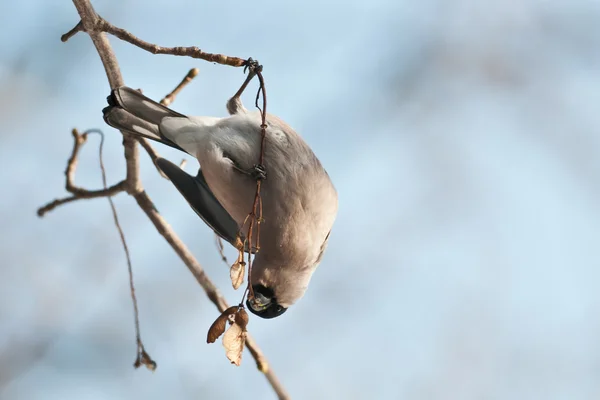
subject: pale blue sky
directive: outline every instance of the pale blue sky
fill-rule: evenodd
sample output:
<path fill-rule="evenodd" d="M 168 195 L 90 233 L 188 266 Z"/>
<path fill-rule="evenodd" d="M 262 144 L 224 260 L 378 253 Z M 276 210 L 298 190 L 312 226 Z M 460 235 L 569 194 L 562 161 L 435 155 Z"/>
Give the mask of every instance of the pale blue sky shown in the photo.
<path fill-rule="evenodd" d="M 596 289 L 600 280 L 600 90 L 600 3 L 596 0 L 529 1 L 424 0 L 253 2 L 127 0 L 93 2 L 100 15 L 146 40 L 164 45 L 196 45 L 207 51 L 259 59 L 265 66 L 270 111 L 282 116 L 304 136 L 327 168 L 340 194 L 340 210 L 328 250 L 306 296 L 283 317 L 273 320 L 251 319 L 249 327 L 294 399 L 596 399 L 600 397 L 600 292 Z M 229 365 L 219 344 L 205 344 L 206 330 L 218 313 L 187 270 L 129 196 L 115 198 L 132 254 L 144 342 L 159 366 L 155 373 L 133 369 L 135 343 L 124 256 L 105 199 L 67 205 L 38 220 L 35 208 L 64 194 L 64 168 L 71 146 L 70 129 L 102 128 L 106 134 L 105 161 L 112 184 L 124 176 L 121 135 L 104 125 L 100 114 L 110 89 L 90 39 L 81 33 L 64 45 L 58 38 L 78 21 L 71 1 L 1 2 L 0 69 L 0 157 L 2 163 L 0 214 L 0 399 L 215 399 L 274 398 L 269 387 L 246 352 L 240 369 Z M 126 83 L 157 99 L 167 93 L 192 66 L 200 68 L 200 76 L 178 97 L 173 107 L 182 113 L 225 116 L 224 103 L 244 79 L 240 70 L 172 56 L 155 56 L 112 39 Z M 214 246 L 212 234 L 142 153 L 142 181 L 156 205 L 232 303 L 238 300 Z M 91 138 L 81 158 L 76 181 L 86 188 L 100 187 L 95 138 Z M 161 146 L 160 153 L 178 162 L 182 155 Z"/>

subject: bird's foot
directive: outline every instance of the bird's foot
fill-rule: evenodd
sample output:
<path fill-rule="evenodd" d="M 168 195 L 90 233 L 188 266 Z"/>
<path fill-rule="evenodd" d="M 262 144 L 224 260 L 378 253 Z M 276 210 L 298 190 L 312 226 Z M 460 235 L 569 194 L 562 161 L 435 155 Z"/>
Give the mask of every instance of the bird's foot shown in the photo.
<path fill-rule="evenodd" d="M 261 180 L 265 180 L 267 176 L 267 174 L 265 166 L 261 164 L 255 164 L 251 170 L 250 171 L 250 176 L 257 181 Z"/>
<path fill-rule="evenodd" d="M 248 169 L 245 169 L 234 163 L 234 168 L 239 172 L 249 176 L 250 177 L 255 180 L 266 180 L 267 174 L 265 166 L 260 164 L 256 164 L 252 167 Z"/>
<path fill-rule="evenodd" d="M 255 74 L 262 71 L 262 66 L 258 61 L 253 59 L 250 56 L 244 63 L 244 73 L 246 73 L 246 70 L 250 70 L 250 74 Z"/>

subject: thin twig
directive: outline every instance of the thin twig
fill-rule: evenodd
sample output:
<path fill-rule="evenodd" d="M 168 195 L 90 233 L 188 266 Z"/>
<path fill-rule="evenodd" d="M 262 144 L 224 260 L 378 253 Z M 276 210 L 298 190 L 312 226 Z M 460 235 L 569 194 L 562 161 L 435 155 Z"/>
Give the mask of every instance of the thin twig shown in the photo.
<path fill-rule="evenodd" d="M 108 196 L 108 199 L 111 209 L 114 222 L 119 234 L 122 245 L 125 253 L 128 270 L 130 289 L 130 293 L 132 300 L 134 311 L 134 320 L 137 349 L 137 356 L 133 367 L 137 368 L 142 365 L 153 371 L 156 369 L 157 365 L 151 358 L 145 350 L 143 342 L 141 338 L 137 297 L 136 298 L 131 258 L 125 236 L 119 221 L 117 211 L 112 198 Z M 101 138 L 99 148 L 99 163 L 102 176 L 103 185 L 106 189 L 107 184 L 106 173 L 103 161 L 103 155 L 104 135 L 102 131 L 98 129 L 91 129 L 86 131 L 83 135 L 87 135 L 91 133 L 95 133 L 99 134 Z"/>
<path fill-rule="evenodd" d="M 160 157 L 159 153 L 154 149 L 154 148 L 149 141 L 143 138 L 142 137 L 139 141 L 139 142 L 142 147 L 147 153 L 151 159 L 156 169 L 161 176 L 166 179 L 169 179 L 159 167 L 158 168 L 157 161 Z"/>
<path fill-rule="evenodd" d="M 85 198 L 73 195 L 68 197 L 57 199 L 54 200 L 41 207 L 37 211 L 37 215 L 42 218 L 47 212 L 51 211 L 55 208 L 62 205 Z M 104 195 L 100 196 L 104 198 Z"/>
<path fill-rule="evenodd" d="M 207 53 L 203 51 L 196 46 L 182 47 L 164 47 L 141 40 L 125 30 L 117 27 L 100 18 L 98 22 L 97 28 L 121 39 L 153 54 L 168 54 L 178 56 L 186 56 L 220 64 L 238 67 L 244 66 L 245 60 L 237 57 L 232 57 L 221 54 L 217 54 Z"/>
<path fill-rule="evenodd" d="M 173 102 L 177 94 L 198 75 L 200 69 L 196 68 L 192 68 L 175 88 L 160 101 L 160 104 L 167 106 Z M 169 179 L 164 173 L 157 165 L 157 161 L 160 156 L 158 152 L 154 148 L 148 140 L 141 138 L 139 141 L 142 147 L 148 154 L 160 175 L 165 179 Z"/>
<path fill-rule="evenodd" d="M 160 101 L 160 104 L 167 106 L 171 104 L 174 100 L 177 94 L 188 84 L 197 76 L 199 72 L 199 68 L 192 68 L 188 73 L 176 87 L 167 95 Z"/>
<path fill-rule="evenodd" d="M 229 267 L 230 265 L 226 256 L 224 253 L 224 248 L 222 240 L 219 236 L 215 234 L 215 240 L 216 246 L 220 256 L 221 256 L 222 261 Z"/>
<path fill-rule="evenodd" d="M 65 188 L 72 196 L 56 199 L 37 209 L 37 216 L 42 217 L 48 212 L 61 205 L 82 199 L 90 199 L 104 197 L 110 197 L 124 191 L 126 187 L 126 182 L 122 181 L 110 187 L 98 190 L 88 190 L 75 185 L 74 181 L 79 152 L 86 141 L 87 136 L 79 134 L 77 130 L 73 128 L 72 133 L 74 142 L 71 154 L 68 160 L 65 172 L 66 181 Z"/>
<path fill-rule="evenodd" d="M 53 210 L 59 206 L 79 200 L 106 197 L 110 197 L 115 195 L 125 190 L 125 182 L 121 181 L 120 183 L 104 190 L 88 191 L 84 194 L 81 193 L 76 195 L 69 196 L 64 198 L 56 199 L 39 208 L 37 211 L 37 215 L 42 218 L 45 214 Z"/>
<path fill-rule="evenodd" d="M 256 221 L 256 243 L 255 252 L 260 251 L 260 225 L 262 221 L 262 199 L 260 195 L 262 180 L 257 178 L 255 195 L 252 208 L 249 216 L 249 225 L 247 233 L 247 237 L 249 249 L 248 256 L 248 281 L 247 290 L 243 293 L 242 302 L 247 292 L 253 297 L 254 293 L 253 288 L 251 283 L 253 254 L 252 247 L 254 242 L 253 237 L 254 225 Z M 264 79 L 262 73 L 262 66 L 258 66 L 255 71 L 251 71 L 250 73 L 254 72 L 258 76 L 260 85 L 255 100 L 255 105 L 259 110 L 261 114 L 261 144 L 259 158 L 259 165 L 264 167 L 264 155 L 266 131 L 267 125 L 266 126 L 267 103 L 266 91 Z M 263 104 L 262 108 L 258 106 L 258 101 L 261 94 L 263 99 Z M 242 87 L 243 89 L 249 80 L 247 80 Z M 242 93 L 238 92 L 236 96 Z"/>
<path fill-rule="evenodd" d="M 248 75 L 245 80 L 241 86 L 231 99 L 230 98 L 226 105 L 228 112 L 232 115 L 240 113 L 246 110 L 241 100 L 241 96 L 247 87 L 250 82 L 256 75 L 255 68 L 250 68 Z M 248 62 L 249 66 L 253 60 L 249 58 Z"/>
<path fill-rule="evenodd" d="M 66 42 L 72 37 L 79 32 L 83 30 L 83 25 L 81 21 L 79 22 L 78 22 L 76 26 L 66 33 L 61 36 L 61 40 L 62 42 Z"/>
<path fill-rule="evenodd" d="M 76 129 L 72 129 L 72 134 L 74 138 L 74 144 L 71 157 L 68 161 L 65 173 L 66 177 L 66 184 L 65 189 L 69 192 L 81 198 L 94 198 L 106 196 L 108 191 L 112 195 L 116 194 L 125 189 L 125 180 L 109 188 L 105 187 L 104 189 L 96 191 L 90 191 L 77 186 L 74 184 L 75 172 L 78 160 L 78 154 L 81 148 L 87 139 L 87 135 L 80 135 Z"/>
<path fill-rule="evenodd" d="M 85 26 L 86 33 L 99 32 L 105 32 L 144 50 L 156 54 L 165 54 L 179 56 L 185 56 L 204 60 L 209 62 L 236 67 L 241 67 L 245 65 L 246 60 L 241 58 L 228 56 L 221 54 L 215 54 L 204 52 L 196 46 L 182 47 L 165 47 L 150 43 L 138 38 L 129 32 L 121 28 L 115 26 L 98 16 L 93 26 Z M 75 32 L 66 38 L 68 40 Z"/>

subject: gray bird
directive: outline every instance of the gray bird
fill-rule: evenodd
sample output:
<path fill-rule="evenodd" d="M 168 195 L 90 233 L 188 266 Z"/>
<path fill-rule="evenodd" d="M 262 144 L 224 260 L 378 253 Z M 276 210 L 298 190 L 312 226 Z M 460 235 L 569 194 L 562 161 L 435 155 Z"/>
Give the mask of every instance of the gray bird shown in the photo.
<path fill-rule="evenodd" d="M 127 87 L 120 87 L 114 90 L 108 98 L 109 106 L 103 110 L 105 120 L 108 125 L 130 134 L 154 140 L 185 152 L 198 159 L 201 168 L 196 176 L 190 175 L 166 159 L 158 159 L 157 164 L 188 202 L 192 208 L 215 233 L 234 246 L 237 235 L 252 207 L 256 188 L 256 179 L 263 179 L 261 191 L 263 218 L 260 227 L 260 250 L 255 254 L 250 279 L 254 294 L 246 303 L 251 312 L 263 318 L 273 318 L 282 314 L 304 295 L 313 274 L 321 260 L 337 213 L 338 203 L 337 193 L 327 173 L 313 152 L 301 137 L 288 125 L 276 116 L 268 114 L 263 165 L 258 165 L 261 136 L 261 112 L 250 112 L 244 108 L 239 97 L 251 78 L 250 75 L 243 86 L 226 104 L 230 117 L 189 117 L 176 112 Z"/>

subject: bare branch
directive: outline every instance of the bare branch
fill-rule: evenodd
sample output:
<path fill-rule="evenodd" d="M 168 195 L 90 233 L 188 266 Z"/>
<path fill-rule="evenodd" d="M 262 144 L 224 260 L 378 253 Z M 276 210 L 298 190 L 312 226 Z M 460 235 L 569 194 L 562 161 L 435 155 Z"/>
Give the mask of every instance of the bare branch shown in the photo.
<path fill-rule="evenodd" d="M 74 143 L 71 155 L 68 161 L 65 173 L 66 177 L 66 183 L 65 187 L 68 192 L 73 194 L 80 198 L 94 198 L 110 196 L 116 194 L 125 189 L 125 181 L 122 181 L 115 185 L 101 190 L 92 191 L 79 187 L 74 184 L 75 174 L 80 149 L 87 140 L 87 133 L 79 134 L 78 130 L 73 128 L 72 132 Z"/>
<path fill-rule="evenodd" d="M 84 199 L 83 197 L 75 196 L 70 196 L 68 197 L 54 200 L 41 207 L 37 210 L 37 214 L 39 217 L 43 217 L 46 213 L 61 205 L 69 203 L 77 200 Z"/>
<path fill-rule="evenodd" d="M 47 213 L 51 211 L 57 207 L 77 200 L 97 198 L 104 197 L 110 197 L 125 190 L 125 181 L 118 182 L 119 183 L 104 190 L 88 191 L 71 196 L 54 200 L 41 207 L 37 211 L 37 216 L 42 217 Z"/>
<path fill-rule="evenodd" d="M 114 223 L 117 229 L 125 253 L 128 270 L 130 289 L 130 293 L 134 310 L 134 322 L 137 347 L 137 356 L 134 365 L 137 369 L 141 365 L 145 365 L 149 370 L 154 371 L 158 365 L 152 359 L 146 351 L 141 336 L 139 317 L 138 304 L 135 289 L 132 264 L 129 250 L 121 224 L 120 224 L 116 208 L 111 197 L 107 197 L 110 205 Z M 100 130 L 87 130 L 82 136 L 86 137 L 90 133 L 97 133 L 102 137 L 99 146 L 99 164 L 101 171 L 103 185 L 106 190 L 107 186 L 106 171 L 104 166 L 103 157 L 104 133 Z"/>
<path fill-rule="evenodd" d="M 124 85 L 118 64 L 117 60 L 106 36 L 100 31 L 94 29 L 100 18 L 95 11 L 88 0 L 73 0 L 75 6 L 79 14 L 83 28 L 88 34 L 97 50 L 105 69 L 110 86 L 113 89 Z M 127 193 L 134 194 L 142 190 L 139 175 L 139 165 L 138 150 L 135 139 L 124 133 L 123 138 L 124 151 L 126 162 L 126 171 Z"/>
<path fill-rule="evenodd" d="M 72 133 L 74 141 L 72 152 L 68 160 L 65 172 L 66 180 L 65 189 L 73 195 L 64 198 L 56 199 L 41 207 L 37 211 L 38 216 L 42 217 L 48 212 L 61 205 L 82 199 L 90 199 L 104 197 L 110 197 L 126 190 L 126 182 L 122 181 L 112 186 L 97 190 L 89 190 L 79 187 L 74 184 L 75 174 L 80 149 L 87 140 L 87 134 L 79 134 L 77 130 L 73 128 Z"/>
<path fill-rule="evenodd" d="M 79 22 L 78 22 L 76 26 L 66 33 L 61 36 L 61 40 L 62 42 L 66 42 L 72 37 L 79 32 L 83 30 L 83 25 L 81 21 Z"/>
<path fill-rule="evenodd" d="M 157 151 L 148 140 L 142 138 L 138 141 L 142 147 L 147 153 L 151 159 L 158 172 L 163 178 L 168 179 L 169 179 L 162 171 L 158 166 L 157 164 L 157 160 L 160 156 L 158 152 Z"/>
<path fill-rule="evenodd" d="M 170 54 L 180 56 L 187 56 L 221 64 L 238 67 L 246 65 L 246 61 L 240 58 L 202 52 L 198 47 L 179 47 L 167 48 L 151 44 L 133 36 L 128 32 L 112 25 L 98 16 L 94 10 L 89 0 L 73 0 L 81 19 L 80 23 L 61 38 L 65 41 L 81 30 L 87 32 L 97 50 L 105 69 L 111 89 L 124 85 L 116 58 L 108 41 L 103 32 L 109 33 L 119 38 L 154 54 Z M 154 206 L 151 199 L 144 190 L 139 178 L 139 155 L 134 139 L 124 134 L 124 153 L 127 164 L 127 175 L 125 180 L 117 185 L 122 185 L 128 194 L 132 195 L 138 204 L 154 225 L 157 230 L 171 246 L 192 273 L 209 298 L 217 307 L 220 311 L 224 311 L 228 306 L 226 301 L 204 271 L 202 267 L 160 214 Z M 289 396 L 269 366 L 267 361 L 254 340 L 248 335 L 246 342 L 246 346 L 256 361 L 258 369 L 263 372 L 280 399 L 288 399 Z M 63 204 L 74 200 L 62 200 Z M 72 171 L 74 175 L 75 166 Z"/>
<path fill-rule="evenodd" d="M 236 93 L 228 101 L 226 105 L 229 114 L 233 115 L 238 113 L 245 112 L 246 110 L 242 103 L 240 98 L 243 93 L 252 79 L 256 76 L 255 68 L 250 68 L 248 75 L 243 83 Z M 252 61 L 252 59 L 249 59 L 248 62 Z"/>
<path fill-rule="evenodd" d="M 215 241 L 219 255 L 220 255 L 222 260 L 226 265 L 228 267 L 230 267 L 229 261 L 224 253 L 224 248 L 222 240 L 216 233 L 215 236 Z"/>
<path fill-rule="evenodd" d="M 170 104 L 174 101 L 177 94 L 198 75 L 200 69 L 196 68 L 192 68 L 186 75 L 178 85 L 167 95 L 159 102 L 167 107 Z M 161 170 L 156 163 L 157 159 L 160 157 L 158 152 L 154 148 L 148 140 L 141 138 L 143 139 L 138 139 L 141 145 L 147 152 L 156 168 L 159 173 L 163 178 L 168 179 L 168 177 Z"/>
<path fill-rule="evenodd" d="M 80 27 L 79 24 L 70 31 L 62 36 L 61 39 L 64 43 L 78 32 L 83 30 L 89 34 L 101 32 L 105 32 L 144 50 L 154 54 L 165 54 L 179 56 L 184 56 L 201 59 L 209 62 L 236 67 L 241 67 L 245 65 L 246 60 L 236 57 L 227 56 L 222 54 L 217 54 L 207 53 L 203 51 L 196 46 L 184 47 L 165 47 L 150 43 L 138 38 L 129 32 L 121 28 L 116 27 L 97 15 L 93 16 L 87 13 L 87 19 L 89 22 Z M 83 17 L 80 10 L 80 15 L 83 22 Z M 78 1 L 72 0 L 76 3 Z"/>
<path fill-rule="evenodd" d="M 153 44 L 140 39 L 123 29 L 119 28 L 100 18 L 97 25 L 97 29 L 110 34 L 122 40 L 132 44 L 142 49 L 155 54 L 166 54 L 178 56 L 186 56 L 220 64 L 236 67 L 241 67 L 245 65 L 246 60 L 236 57 L 232 57 L 221 54 L 214 54 L 204 52 L 196 46 L 184 47 L 164 47 Z"/>
<path fill-rule="evenodd" d="M 200 69 L 196 68 L 192 68 L 179 84 L 166 96 L 160 101 L 160 104 L 167 106 L 171 104 L 174 101 L 177 94 L 198 75 Z"/>

